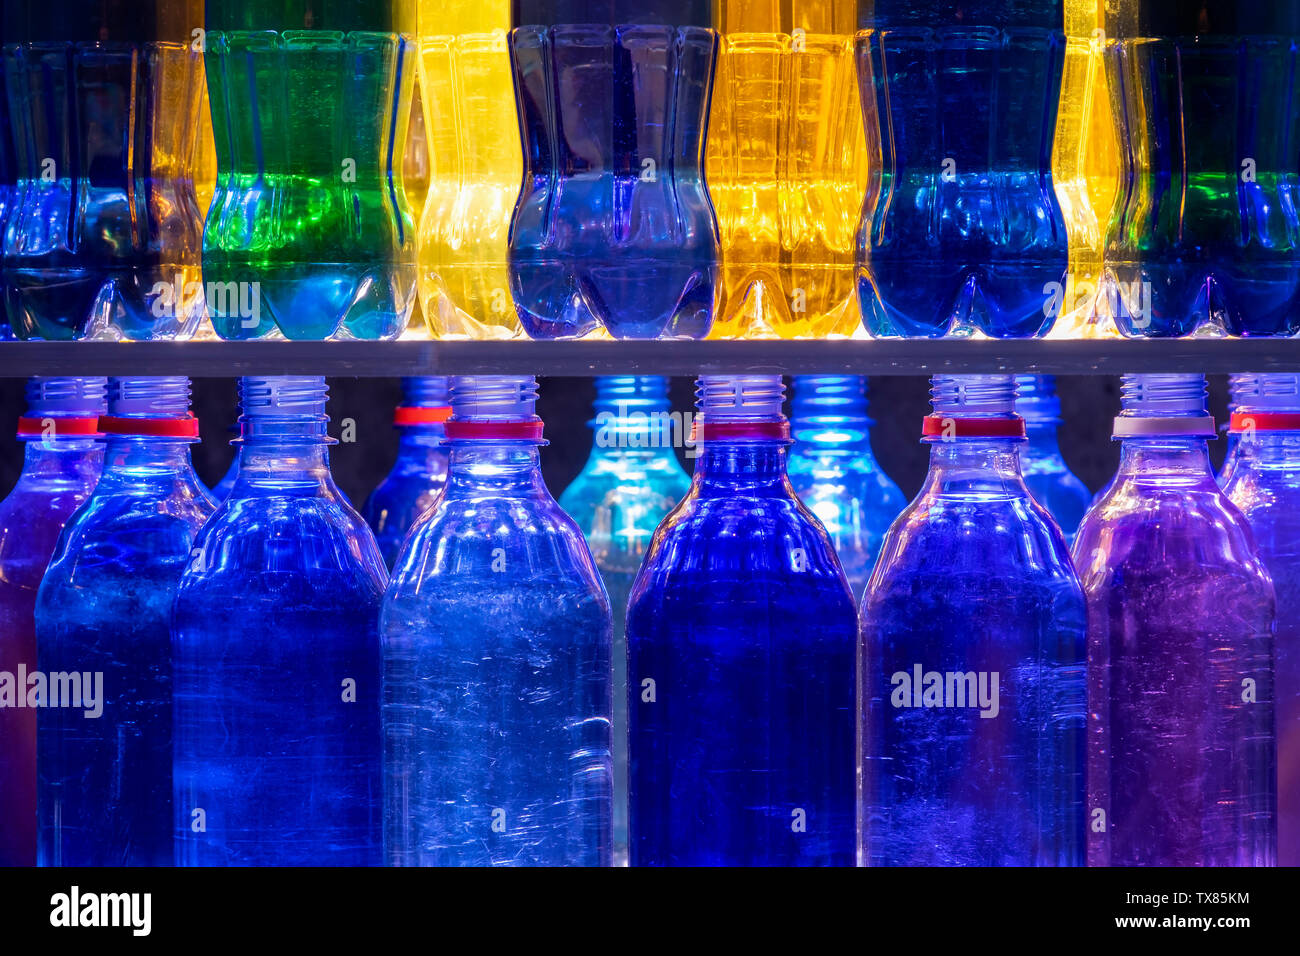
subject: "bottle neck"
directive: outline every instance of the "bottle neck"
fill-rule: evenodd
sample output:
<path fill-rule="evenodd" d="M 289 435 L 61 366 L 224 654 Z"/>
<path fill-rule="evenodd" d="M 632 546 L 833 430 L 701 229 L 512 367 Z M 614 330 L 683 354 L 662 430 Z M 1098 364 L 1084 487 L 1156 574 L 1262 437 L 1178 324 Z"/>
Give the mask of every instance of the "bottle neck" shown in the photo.
<path fill-rule="evenodd" d="M 1238 435 L 1234 447 L 1238 468 L 1247 467 L 1262 469 L 1291 470 L 1300 467 L 1300 431 L 1279 430 L 1260 431 L 1256 430 L 1248 439 Z"/>
<path fill-rule="evenodd" d="M 1021 471 L 1020 452 L 1023 442 L 1016 439 L 1000 438 L 959 438 L 955 440 L 931 442 L 930 468 L 922 493 L 949 495 L 980 495 L 1019 496 L 1028 494 Z"/>
<path fill-rule="evenodd" d="M 789 442 L 781 439 L 759 439 L 742 441 L 711 440 L 700 443 L 701 452 L 694 470 L 693 485 L 701 494 L 716 490 L 732 493 L 763 494 L 785 493 L 789 488 L 787 476 L 787 454 Z"/>
<path fill-rule="evenodd" d="M 1042 423 L 1026 421 L 1026 431 L 1027 443 L 1021 447 L 1021 459 L 1058 457 L 1060 453 L 1057 425 L 1055 422 Z"/>
<path fill-rule="evenodd" d="M 128 481 L 143 479 L 192 475 L 192 470 L 189 441 L 176 439 L 140 436 L 114 436 L 105 443 L 103 471 L 101 481 L 118 479 Z"/>
<path fill-rule="evenodd" d="M 482 496 L 532 498 L 550 498 L 542 477 L 540 463 L 539 446 L 536 442 L 499 440 L 481 441 L 454 441 L 449 447 L 447 482 L 445 488 L 446 498 L 462 498 Z"/>
<path fill-rule="evenodd" d="M 93 481 L 100 472 L 104 456 L 104 447 L 101 441 L 85 438 L 43 440 L 27 440 L 24 455 L 24 465 L 19 481 L 38 484 L 47 480 L 65 480 L 71 475 Z"/>
<path fill-rule="evenodd" d="M 304 422 L 258 421 L 245 418 L 242 423 L 242 435 L 239 453 L 239 475 L 229 497 L 238 498 L 264 492 L 278 494 L 290 491 L 296 494 L 332 497 L 338 495 L 329 467 L 328 444 L 324 423 L 315 420 Z"/>
<path fill-rule="evenodd" d="M 399 430 L 399 455 L 411 455 L 419 457 L 431 452 L 442 452 L 446 450 L 445 445 L 446 438 L 444 425 L 440 424 L 402 426 Z"/>
<path fill-rule="evenodd" d="M 1190 482 L 1214 481 L 1206 441 L 1202 438 L 1153 438 L 1123 439 L 1117 478 L 1135 480 L 1158 478 L 1163 485 L 1172 479 L 1184 479 Z"/>

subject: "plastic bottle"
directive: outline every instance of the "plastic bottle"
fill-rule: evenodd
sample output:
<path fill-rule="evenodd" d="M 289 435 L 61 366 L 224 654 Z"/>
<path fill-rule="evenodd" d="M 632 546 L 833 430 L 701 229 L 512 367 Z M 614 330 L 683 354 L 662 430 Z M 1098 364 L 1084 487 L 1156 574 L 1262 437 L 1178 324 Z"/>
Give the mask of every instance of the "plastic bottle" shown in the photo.
<path fill-rule="evenodd" d="M 357 0 L 209 0 L 206 6 L 206 59 L 219 170 L 217 189 L 203 235 L 203 270 L 213 328 L 221 338 L 394 339 L 406 327 L 415 298 L 414 228 L 402 179 L 402 146 L 406 141 L 414 73 L 413 40 L 394 32 L 399 16 L 389 4 Z"/>
<path fill-rule="evenodd" d="M 434 502 L 446 481 L 448 456 L 443 425 L 451 410 L 448 404 L 448 380 L 444 377 L 411 377 L 402 379 L 403 402 L 395 411 L 394 423 L 400 430 L 398 454 L 392 469 L 365 502 L 361 513 L 371 528 L 387 564 L 391 570 L 407 533 L 417 520 Z"/>
<path fill-rule="evenodd" d="M 935 376 L 932 380 L 932 412 L 923 431 L 931 449 L 931 467 L 922 490 L 889 531 L 861 607 L 862 635 L 859 658 L 859 865 L 1082 865 L 1084 852 L 1085 605 L 1063 535 L 1045 509 L 1032 497 L 1021 474 L 1017 447 L 1024 439 L 1024 423 L 1016 413 L 1013 376 Z"/>
<path fill-rule="evenodd" d="M 803 504 L 818 517 L 831 538 L 855 599 L 860 599 L 887 530 L 907 503 L 897 485 L 882 471 L 875 458 L 870 441 L 871 419 L 867 418 L 866 379 L 854 376 L 795 376 L 791 425 L 795 442 L 787 465 L 791 483 Z"/>
<path fill-rule="evenodd" d="M 722 236 L 722 272 L 714 337 L 818 337 L 853 334 L 859 327 L 854 262 L 856 223 L 868 182 L 868 153 L 857 90 L 853 41 L 857 18 L 857 0 L 717 0 L 714 13 L 722 39 L 709 122 L 707 166 L 709 190 Z"/>
<path fill-rule="evenodd" d="M 1300 791 L 1300 375 L 1272 373 L 1233 377 L 1239 384 L 1237 411 L 1232 416 L 1232 431 L 1242 436 L 1236 465 L 1222 487 L 1249 523 L 1261 557 L 1273 580 L 1276 600 L 1276 619 L 1274 685 L 1277 746 L 1277 866 L 1300 866 L 1300 808 L 1293 796 Z"/>
<path fill-rule="evenodd" d="M 401 550 L 383 606 L 386 857 L 392 865 L 608 865 L 611 861 L 610 615 L 608 598 L 581 532 L 547 492 L 538 463 L 543 422 L 534 415 L 536 384 L 528 375 L 451 378 L 452 415 L 445 425 L 450 448 L 447 484 L 436 506 L 421 517 Z"/>
<path fill-rule="evenodd" d="M 381 772 L 379 607 L 387 575 L 372 533 L 338 491 L 329 472 L 325 380 L 319 377 L 241 378 L 240 474 L 233 489 L 201 532 L 175 602 L 172 642 L 174 697 L 174 811 L 177 865 L 373 865 L 381 862 Z"/>
<path fill-rule="evenodd" d="M 783 388 L 780 376 L 704 376 L 697 384 L 696 440 L 703 445 L 688 494 L 658 527 L 628 601 L 631 865 L 851 865 L 853 857 L 853 656 L 857 624 L 850 592 L 827 532 L 796 496 L 785 473 L 789 426 L 782 414 Z"/>
<path fill-rule="evenodd" d="M 559 498 L 560 505 L 584 533 L 610 598 L 612 621 L 613 832 L 615 865 L 627 865 L 628 855 L 627 785 L 628 777 L 626 613 L 629 593 L 656 527 L 690 488 L 690 479 L 677 460 L 673 446 L 687 438 L 671 415 L 667 378 L 655 376 L 597 377 L 593 448 L 585 467 Z"/>
<path fill-rule="evenodd" d="M 99 476 L 103 456 L 97 421 L 105 409 L 105 378 L 33 378 L 26 384 L 27 414 L 19 419 L 18 438 L 26 443 L 23 468 L 17 483 L 0 504 L 0 671 L 14 676 L 13 698 L 0 707 L 0 821 L 0 866 L 34 866 L 37 858 L 37 772 L 36 755 L 38 707 L 26 706 L 35 686 L 28 680 L 38 669 L 34 614 L 38 588 L 64 523 L 89 496 Z"/>
<path fill-rule="evenodd" d="M 1216 480 L 1220 487 L 1226 487 L 1231 478 L 1239 459 L 1242 434 L 1233 426 L 1234 414 L 1238 409 L 1243 394 L 1254 394 L 1257 387 L 1256 375 L 1250 373 L 1234 373 L 1229 376 L 1229 395 L 1228 406 L 1229 420 L 1226 426 L 1226 452 Z M 1253 434 L 1247 437 L 1248 441 L 1253 439 Z"/>
<path fill-rule="evenodd" d="M 523 139 L 524 184 L 511 220 L 509 251 L 511 291 L 523 329 L 533 339 L 583 336 L 601 330 L 616 338 L 702 338 L 711 327 L 718 256 L 717 228 L 704 178 L 705 139 L 717 43 L 711 0 L 514 0 L 510 46 Z"/>
<path fill-rule="evenodd" d="M 0 341 L 12 339 L 13 333 L 8 318 L 3 260 L 3 239 L 6 222 L 16 196 L 16 160 L 12 135 L 0 135 Z M 8 25 L 6 14 L 0 10 L 0 129 L 12 130 L 9 104 L 7 74 L 5 67 L 4 50 Z"/>
<path fill-rule="evenodd" d="M 512 297 L 508 261 L 510 219 L 520 192 L 523 170 L 519 127 L 507 34 L 511 27 L 511 0 L 419 0 L 421 95 L 430 166 L 428 191 L 419 225 L 419 276 L 422 307 L 431 335 L 440 338 L 500 338 L 523 333 Z"/>
<path fill-rule="evenodd" d="M 1101 500 L 1088 512 L 1075 539 L 1073 555 L 1089 605 L 1088 865 L 1206 866 L 1273 865 L 1276 855 L 1273 653 L 1274 601 L 1272 584 L 1245 517 L 1217 486 L 1210 470 L 1206 440 L 1215 436 L 1213 419 L 1206 413 L 1203 375 L 1124 375 L 1121 413 L 1114 426 L 1123 448 L 1118 474 Z"/>
<path fill-rule="evenodd" d="M 1108 230 L 1105 260 L 1108 304 L 1122 335 L 1149 337 L 1185 336 L 1206 325 L 1236 336 L 1291 335 L 1300 329 L 1300 220 L 1291 197 L 1300 164 L 1293 145 L 1300 134 L 1300 101 L 1295 91 L 1296 47 L 1300 39 L 1300 5 L 1291 2 L 1254 4 L 1225 0 L 1202 0 L 1193 4 L 1140 0 L 1135 34 L 1116 37 L 1110 53 L 1123 126 L 1123 191 Z"/>
<path fill-rule="evenodd" d="M 44 674 L 76 674 L 81 700 L 43 708 L 38 715 L 39 775 L 39 863 L 54 866 L 165 866 L 173 863 L 171 608 L 199 528 L 216 507 L 192 469 L 189 445 L 198 439 L 198 422 L 189 412 L 189 379 L 132 377 L 109 380 L 109 415 L 99 420 L 106 439 L 102 477 L 88 501 L 74 514 L 62 534 L 41 585 L 36 608 L 38 660 Z"/>
<path fill-rule="evenodd" d="M 1016 411 L 1024 418 L 1027 442 L 1020 449 L 1021 468 L 1025 483 L 1037 501 L 1047 509 L 1069 542 L 1073 539 L 1077 526 L 1094 498 L 1088 488 L 1069 468 L 1062 455 L 1057 438 L 1057 428 L 1061 423 L 1060 402 L 1056 394 L 1055 376 L 1017 375 Z"/>
<path fill-rule="evenodd" d="M 1067 229 L 1053 185 L 1051 160 L 1065 44 L 1061 0 L 977 0 L 968 3 L 955 0 L 877 0 L 861 4 L 860 24 L 870 31 L 857 40 L 858 68 L 868 142 L 879 141 L 883 159 L 878 187 L 870 188 L 858 232 L 859 287 L 864 325 L 873 336 L 935 337 L 978 331 L 996 339 L 1044 335 L 1053 325 L 1067 273 Z"/>
<path fill-rule="evenodd" d="M 124 338 L 133 340 L 189 338 L 202 320 L 204 296 L 199 275 L 202 221 L 195 185 L 199 109 L 204 89 L 201 58 L 182 19 L 164 14 L 164 4 L 149 0 L 104 3 L 93 0 L 49 0 L 42 3 L 6 3 L 4 67 L 9 91 L 17 189 L 5 226 L 3 241 L 5 295 L 14 333 L 24 339 Z"/>

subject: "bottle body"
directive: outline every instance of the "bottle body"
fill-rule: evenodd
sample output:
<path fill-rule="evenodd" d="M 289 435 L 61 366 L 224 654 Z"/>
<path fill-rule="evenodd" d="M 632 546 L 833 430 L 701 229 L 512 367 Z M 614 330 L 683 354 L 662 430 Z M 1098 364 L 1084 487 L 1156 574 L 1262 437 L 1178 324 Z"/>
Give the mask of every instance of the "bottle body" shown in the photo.
<path fill-rule="evenodd" d="M 431 334 L 437 338 L 491 338 L 517 336 L 522 332 L 512 297 L 508 263 L 509 225 L 520 190 L 523 166 L 507 35 L 511 25 L 509 0 L 440 2 L 420 0 L 420 88 L 430 166 L 429 187 L 419 225 L 419 279 L 422 308 Z"/>
<path fill-rule="evenodd" d="M 862 604 L 859 667 L 859 863 L 866 865 L 1082 865 L 1084 848 L 1084 600 L 1061 532 L 1027 490 L 1019 470 L 1016 439 L 969 431 L 958 429 L 931 445 L 931 469 L 922 491 L 890 529 Z M 935 419 L 952 422 L 961 409 L 939 404 L 943 378 L 935 378 Z M 1001 384 L 1007 422 L 1017 424 L 1011 410 L 1012 383 L 1005 376 Z"/>
<path fill-rule="evenodd" d="M 210 290 L 208 308 L 216 334 L 222 338 L 394 339 L 406 326 L 415 297 L 414 226 L 402 181 L 401 149 L 406 140 L 414 78 L 413 40 L 394 31 L 394 15 L 387 5 L 334 4 L 303 18 L 257 4 L 224 0 L 206 5 L 206 62 L 219 172 L 217 186 L 203 235 L 203 274 Z"/>
<path fill-rule="evenodd" d="M 859 327 L 853 261 L 857 219 L 867 187 L 869 154 L 858 100 L 852 38 L 856 28 L 857 2 L 794 3 L 782 18 L 776 3 L 723 0 L 717 4 L 720 46 L 709 121 L 707 165 L 709 193 L 718 218 L 722 261 L 714 337 L 819 337 L 851 334 Z"/>
<path fill-rule="evenodd" d="M 81 674 L 85 708 L 49 707 L 39 713 L 39 863 L 47 866 L 172 865 L 172 708 L 170 627 L 173 598 L 197 533 L 214 506 L 191 469 L 187 443 L 124 436 L 107 442 L 104 473 L 93 495 L 68 524 L 42 583 L 36 611 L 40 666 L 44 672 Z M 89 681 L 93 679 L 97 692 L 91 705 Z"/>
<path fill-rule="evenodd" d="M 523 140 L 523 186 L 511 219 L 509 249 L 511 292 L 523 330 L 532 338 L 577 337 L 602 331 L 615 338 L 704 337 L 711 327 L 718 255 L 717 227 L 704 178 L 705 135 L 718 41 L 707 4 L 642 4 L 634 11 L 612 2 L 580 6 L 518 3 L 509 43 Z"/>
<path fill-rule="evenodd" d="M 879 1 L 856 44 L 867 140 L 876 132 L 883 158 L 878 187 L 870 187 L 859 226 L 857 260 L 863 323 L 873 336 L 935 337 L 979 331 L 991 337 L 1016 338 L 1046 334 L 1056 317 L 1046 289 L 1062 287 L 1067 269 L 1067 230 L 1053 185 L 1051 159 L 1064 51 L 1061 3 L 1047 0 L 1006 5 L 939 2 L 917 5 Z"/>
<path fill-rule="evenodd" d="M 134 340 L 188 338 L 196 332 L 205 308 L 200 269 L 202 218 L 195 184 L 204 181 L 196 144 L 207 131 L 198 114 L 205 88 L 200 54 L 192 47 L 188 27 L 151 8 L 144 11 L 77 2 L 61 2 L 29 10 L 19 35 L 10 35 L 3 56 L 17 149 L 14 193 L 3 233 L 5 293 L 13 331 L 22 339 L 124 338 Z"/>
<path fill-rule="evenodd" d="M 377 865 L 381 860 L 381 776 L 379 606 L 387 574 L 370 530 L 334 487 L 324 453 L 324 380 L 308 380 L 307 422 L 291 414 L 266 415 L 262 388 L 272 389 L 272 402 L 287 401 L 282 379 L 243 379 L 244 433 L 237 484 L 200 533 L 175 602 L 172 644 L 175 709 L 174 818 L 178 865 Z"/>
<path fill-rule="evenodd" d="M 1235 336 L 1292 335 L 1300 326 L 1296 305 L 1300 290 L 1300 222 L 1287 196 L 1299 171 L 1292 144 L 1300 130 L 1300 108 L 1297 104 L 1296 41 L 1300 34 L 1300 13 L 1287 3 L 1253 7 L 1216 0 L 1196 7 L 1139 3 L 1135 33 L 1115 37 L 1109 45 L 1110 84 L 1119 92 L 1123 187 L 1108 228 L 1105 257 L 1106 302 L 1122 335 L 1176 338 L 1210 323 Z"/>

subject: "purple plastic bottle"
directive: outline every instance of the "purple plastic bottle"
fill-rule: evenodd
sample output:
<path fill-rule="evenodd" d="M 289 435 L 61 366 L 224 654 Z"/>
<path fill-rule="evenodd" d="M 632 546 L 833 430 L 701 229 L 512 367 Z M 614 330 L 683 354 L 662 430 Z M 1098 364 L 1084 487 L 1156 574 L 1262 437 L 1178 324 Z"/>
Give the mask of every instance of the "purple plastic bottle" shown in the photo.
<path fill-rule="evenodd" d="M 26 706 L 28 687 L 26 676 L 37 671 L 34 612 L 38 588 L 63 526 L 92 491 L 98 479 L 104 451 L 98 440 L 98 416 L 106 410 L 106 378 L 32 378 L 27 385 L 27 413 L 19 422 L 19 439 L 26 441 L 24 466 L 15 487 L 0 504 L 0 674 L 13 675 L 7 688 L 0 683 L 0 866 L 32 866 L 36 864 L 36 760 L 37 710 Z"/>
<path fill-rule="evenodd" d="M 1206 413 L 1203 375 L 1124 375 L 1121 414 L 1115 421 L 1115 437 L 1123 442 L 1119 473 L 1082 522 L 1072 554 L 1088 601 L 1088 865 L 1206 866 L 1273 865 L 1276 855 L 1276 803 L 1273 684 L 1274 589 L 1246 519 L 1214 482 L 1205 441 L 1215 435 L 1213 418 Z"/>

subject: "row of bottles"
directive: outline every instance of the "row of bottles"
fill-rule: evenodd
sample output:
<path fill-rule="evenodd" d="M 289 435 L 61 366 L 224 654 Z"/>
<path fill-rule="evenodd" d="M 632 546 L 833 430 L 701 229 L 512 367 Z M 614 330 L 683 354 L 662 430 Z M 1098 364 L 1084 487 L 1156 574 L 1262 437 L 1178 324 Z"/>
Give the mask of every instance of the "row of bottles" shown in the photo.
<path fill-rule="evenodd" d="M 0 217 L 5 319 L 19 338 L 187 338 L 212 333 L 224 339 L 392 339 L 407 330 L 417 305 L 434 338 L 946 336 L 1184 336 L 1201 330 L 1286 337 L 1300 328 L 1300 223 L 1289 197 L 1300 168 L 1288 147 L 1300 122 L 1294 64 L 1300 4 L 1284 0 L 1242 6 L 1229 0 L 1040 0 L 902 3 L 895 0 L 647 0 L 640 2 L 361 0 L 56 0 L 7 4 L 0 22 L 0 107 L 9 133 L 0 144 Z"/>
<path fill-rule="evenodd" d="M 599 381 L 593 458 L 557 504 L 540 479 L 541 426 L 530 376 L 405 381 L 398 463 L 359 515 L 331 480 L 323 378 L 243 378 L 238 467 L 220 504 L 194 477 L 188 449 L 198 436 L 185 378 L 45 379 L 30 383 L 24 474 L 0 507 L 0 612 L 6 621 L 0 690 L 6 862 L 57 864 L 610 864 L 822 864 L 1259 865 L 1298 862 L 1293 755 L 1300 738 L 1300 673 L 1286 611 L 1293 599 L 1295 460 L 1300 447 L 1300 376 L 1269 374 L 1234 379 L 1236 450 L 1222 490 L 1209 469 L 1204 378 L 1194 375 L 1124 376 L 1120 470 L 1082 519 L 1073 546 L 1040 499 L 1068 520 L 1080 489 L 1064 468 L 1027 466 L 1044 484 L 1031 491 L 1021 464 L 1060 458 L 1049 445 L 1021 458 L 1025 437 L 1055 420 L 1050 381 L 1027 381 L 1019 415 L 1013 376 L 936 376 L 923 433 L 932 461 L 922 492 L 906 507 L 871 458 L 861 381 L 823 376 L 797 381 L 792 433 L 778 376 L 707 376 L 698 380 L 694 476 L 680 470 L 664 380 L 626 377 Z M 862 593 L 852 577 L 874 564 Z"/>

